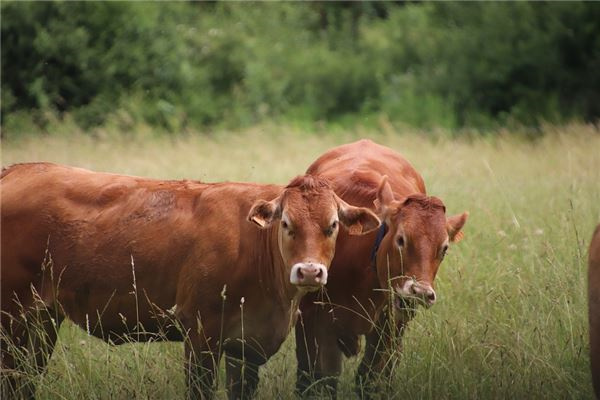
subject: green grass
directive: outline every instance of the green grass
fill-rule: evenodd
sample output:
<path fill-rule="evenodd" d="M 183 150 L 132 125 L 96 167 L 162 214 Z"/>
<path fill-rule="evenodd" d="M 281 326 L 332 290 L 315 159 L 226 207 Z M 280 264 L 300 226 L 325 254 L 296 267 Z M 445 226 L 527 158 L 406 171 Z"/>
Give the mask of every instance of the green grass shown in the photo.
<path fill-rule="evenodd" d="M 424 176 L 429 193 L 443 198 L 449 213 L 470 212 L 463 242 L 452 247 L 436 279 L 439 302 L 429 310 L 420 310 L 405 335 L 404 352 L 396 367 L 392 389 L 384 397 L 398 399 L 565 399 L 588 399 L 593 397 L 588 369 L 586 278 L 587 246 L 595 225 L 600 221 L 600 131 L 590 126 L 574 125 L 562 127 L 545 127 L 546 134 L 534 143 L 507 134 L 471 140 L 427 139 L 414 133 L 362 131 L 307 135 L 288 128 L 269 126 L 241 132 L 175 138 L 134 135 L 127 139 L 116 139 L 111 135 L 94 139 L 76 134 L 26 138 L 2 143 L 2 164 L 41 160 L 64 163 L 98 170 L 163 178 L 186 178 L 210 181 L 233 180 L 284 183 L 304 170 L 323 150 L 360 137 L 370 137 L 403 153 Z M 59 340 L 46 376 L 38 378 L 40 399 L 174 398 L 184 396 L 183 352 L 182 343 L 138 344 L 110 347 L 68 323 L 61 328 Z M 294 345 L 292 336 L 262 370 L 258 398 L 292 398 L 295 375 Z M 345 360 L 339 398 L 353 398 L 352 383 L 358 359 Z"/>

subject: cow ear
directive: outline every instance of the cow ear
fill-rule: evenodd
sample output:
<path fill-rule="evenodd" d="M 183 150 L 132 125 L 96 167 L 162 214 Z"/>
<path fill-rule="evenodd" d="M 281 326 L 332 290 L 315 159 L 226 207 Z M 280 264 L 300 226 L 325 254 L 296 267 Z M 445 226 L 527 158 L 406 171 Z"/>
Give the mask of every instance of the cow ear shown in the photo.
<path fill-rule="evenodd" d="M 465 224 L 468 217 L 468 212 L 464 212 L 464 213 L 457 215 L 449 217 L 448 216 L 446 226 L 450 241 L 456 243 L 463 239 L 464 234 L 461 230 Z"/>
<path fill-rule="evenodd" d="M 388 179 L 387 175 L 384 175 L 381 180 L 377 190 L 377 196 L 373 203 L 375 205 L 378 215 L 384 220 L 388 218 L 392 210 L 400 207 L 404 200 L 399 201 L 394 198 L 394 194 L 390 185 Z"/>
<path fill-rule="evenodd" d="M 360 235 L 365 234 L 374 230 L 380 226 L 381 222 L 375 213 L 368 208 L 351 206 L 340 198 L 336 196 L 338 203 L 338 216 L 341 223 L 348 228 L 350 235 Z"/>
<path fill-rule="evenodd" d="M 274 221 L 281 217 L 281 206 L 280 208 L 281 199 L 282 198 L 278 197 L 271 201 L 262 200 L 262 199 L 255 202 L 250 211 L 247 218 L 249 221 L 254 223 L 261 228 L 265 229 L 271 226 Z"/>
<path fill-rule="evenodd" d="M 373 203 L 378 211 L 382 214 L 383 209 L 389 206 L 394 200 L 394 196 L 391 187 L 388 182 L 388 178 L 385 174 L 381 179 L 377 191 L 377 196 Z"/>

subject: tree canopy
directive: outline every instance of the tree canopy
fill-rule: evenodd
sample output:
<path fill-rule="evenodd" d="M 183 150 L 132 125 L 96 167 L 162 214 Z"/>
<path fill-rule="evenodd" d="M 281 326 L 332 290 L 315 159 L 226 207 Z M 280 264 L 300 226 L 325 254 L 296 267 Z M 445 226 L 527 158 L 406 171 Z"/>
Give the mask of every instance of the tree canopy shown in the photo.
<path fill-rule="evenodd" d="M 216 125 L 241 126 L 268 120 L 332 121 L 384 114 L 391 120 L 419 127 L 489 126 L 513 121 L 527 125 L 576 119 L 596 121 L 600 115 L 600 4 L 592 2 L 437 3 L 373 2 L 310 3 L 82 2 L 3 2 L 1 6 L 2 76 L 2 125 L 10 124 L 12 117 L 26 113 L 42 126 L 44 113 L 72 115 L 83 128 L 101 125 L 110 117 L 133 123 L 141 122 L 173 131 Z"/>

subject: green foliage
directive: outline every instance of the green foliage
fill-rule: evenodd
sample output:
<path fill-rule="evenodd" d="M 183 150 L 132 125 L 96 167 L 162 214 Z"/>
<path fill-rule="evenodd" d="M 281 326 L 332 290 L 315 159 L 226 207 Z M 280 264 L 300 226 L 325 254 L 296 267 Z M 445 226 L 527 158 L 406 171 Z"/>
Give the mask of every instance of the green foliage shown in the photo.
<path fill-rule="evenodd" d="M 216 125 L 238 127 L 272 119 L 302 121 L 351 121 L 366 115 L 385 114 L 389 120 L 419 127 L 488 127 L 499 123 L 514 122 L 528 125 L 579 118 L 594 121 L 600 114 L 600 6 L 594 3 L 383 3 L 253 3 L 41 2 L 3 2 L 2 7 L 2 127 L 9 133 L 29 124 L 46 127 L 51 120 L 70 114 L 83 129 L 115 123 L 124 131 L 142 123 L 174 132 Z"/>
<path fill-rule="evenodd" d="M 439 65 L 444 69 L 436 85 L 436 91 L 454 97 L 460 123 L 470 123 L 471 115 L 478 112 L 501 118 L 511 117 L 526 123 L 534 123 L 540 119 L 554 121 L 575 116 L 593 119 L 599 116 L 600 80 L 596 72 L 600 63 L 600 7 L 592 3 L 533 3 L 517 2 L 476 4 L 440 3 L 434 8 L 431 21 L 441 30 L 444 38 L 434 51 L 435 57 L 431 65 Z"/>

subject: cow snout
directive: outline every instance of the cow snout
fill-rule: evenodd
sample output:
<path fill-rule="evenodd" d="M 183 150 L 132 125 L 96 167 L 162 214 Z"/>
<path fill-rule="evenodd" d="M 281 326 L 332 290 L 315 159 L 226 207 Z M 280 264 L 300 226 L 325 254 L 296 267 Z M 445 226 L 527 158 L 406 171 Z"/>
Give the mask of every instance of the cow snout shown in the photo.
<path fill-rule="evenodd" d="M 430 285 L 426 284 L 420 283 L 414 280 L 408 280 L 404 285 L 402 289 L 397 292 L 400 297 L 416 298 L 420 300 L 428 307 L 432 306 L 436 300 L 436 293 Z"/>
<path fill-rule="evenodd" d="M 328 275 L 326 267 L 324 265 L 315 263 L 297 263 L 292 268 L 290 278 L 291 283 L 295 285 L 318 288 L 326 284 Z"/>
<path fill-rule="evenodd" d="M 429 286 L 426 286 L 414 283 L 411 288 L 412 294 L 416 297 L 423 299 L 427 305 L 431 306 L 435 303 L 436 297 L 435 291 Z"/>

